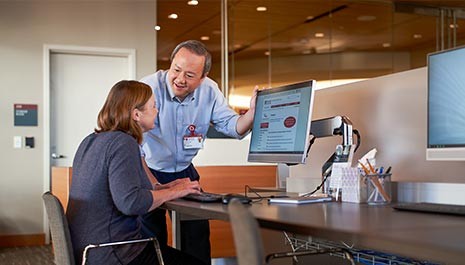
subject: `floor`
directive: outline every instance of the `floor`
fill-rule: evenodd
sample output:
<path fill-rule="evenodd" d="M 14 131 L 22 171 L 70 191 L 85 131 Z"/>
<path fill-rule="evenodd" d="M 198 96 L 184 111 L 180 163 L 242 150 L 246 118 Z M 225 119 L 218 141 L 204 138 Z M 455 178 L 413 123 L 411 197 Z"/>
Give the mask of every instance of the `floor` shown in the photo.
<path fill-rule="evenodd" d="M 0 248 L 0 264 L 3 265 L 53 265 L 53 255 L 52 250 L 50 244 L 45 246 L 22 247 L 4 248 Z M 236 259 L 232 258 L 224 258 L 219 259 L 212 259 L 212 265 L 237 265 Z"/>
<path fill-rule="evenodd" d="M 47 246 L 20 247 L 4 248 L 0 248 L 0 264 L 5 265 L 53 265 L 53 256 L 51 246 L 47 244 Z"/>

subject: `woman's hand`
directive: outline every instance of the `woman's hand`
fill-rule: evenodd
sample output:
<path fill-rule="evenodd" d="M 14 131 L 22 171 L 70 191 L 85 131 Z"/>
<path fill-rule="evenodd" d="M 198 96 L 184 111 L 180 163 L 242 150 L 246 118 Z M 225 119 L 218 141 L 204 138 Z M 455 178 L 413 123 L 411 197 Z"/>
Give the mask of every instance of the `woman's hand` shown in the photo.
<path fill-rule="evenodd" d="M 200 193 L 200 185 L 198 181 L 192 181 L 188 178 L 184 178 L 182 179 L 178 179 L 174 181 L 167 184 L 171 184 L 169 188 L 168 188 L 171 192 L 175 193 L 175 197 L 172 199 L 183 197 L 187 195 L 187 194 L 196 193 Z"/>
<path fill-rule="evenodd" d="M 181 179 L 177 179 L 168 183 L 164 184 L 158 184 L 155 186 L 155 190 L 168 189 L 180 184 L 181 183 L 187 182 L 191 182 L 189 178 L 183 178 Z"/>
<path fill-rule="evenodd" d="M 156 185 L 156 189 L 152 191 L 153 203 L 149 210 L 150 211 L 163 204 L 164 202 L 175 199 L 180 198 L 192 193 L 200 193 L 200 185 L 198 181 L 192 181 L 188 178 L 184 178 L 182 179 L 178 179 L 169 183 L 165 184 Z"/>

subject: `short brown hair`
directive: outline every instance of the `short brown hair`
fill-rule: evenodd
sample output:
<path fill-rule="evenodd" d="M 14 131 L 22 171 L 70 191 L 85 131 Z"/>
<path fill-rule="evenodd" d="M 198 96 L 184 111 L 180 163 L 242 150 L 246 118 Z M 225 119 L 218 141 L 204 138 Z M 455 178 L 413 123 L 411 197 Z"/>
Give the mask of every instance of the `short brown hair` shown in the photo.
<path fill-rule="evenodd" d="M 141 127 L 132 118 L 132 110 L 137 109 L 142 110 L 144 106 L 151 97 L 152 95 L 152 89 L 147 85 L 138 81 L 128 80 L 124 80 L 118 82 L 112 87 L 102 108 L 99 113 L 97 122 L 98 128 L 94 129 L 96 133 L 111 131 L 122 131 L 134 137 L 140 145 L 141 142 L 142 144 L 143 134 Z"/>

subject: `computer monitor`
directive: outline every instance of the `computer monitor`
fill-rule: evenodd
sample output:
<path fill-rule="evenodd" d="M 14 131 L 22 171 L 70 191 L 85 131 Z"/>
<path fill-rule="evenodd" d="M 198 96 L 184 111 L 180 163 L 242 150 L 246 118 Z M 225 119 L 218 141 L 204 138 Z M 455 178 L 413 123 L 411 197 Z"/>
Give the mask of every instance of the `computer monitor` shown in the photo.
<path fill-rule="evenodd" d="M 434 53 L 428 54 L 428 98 L 427 121 L 427 160 L 441 160 L 450 161 L 465 160 L 465 46 Z"/>
<path fill-rule="evenodd" d="M 306 159 L 306 154 L 309 143 L 312 107 L 313 103 L 315 80 L 306 81 L 259 91 L 257 95 L 253 126 L 248 157 L 248 161 L 253 162 L 284 163 L 305 163 Z"/>

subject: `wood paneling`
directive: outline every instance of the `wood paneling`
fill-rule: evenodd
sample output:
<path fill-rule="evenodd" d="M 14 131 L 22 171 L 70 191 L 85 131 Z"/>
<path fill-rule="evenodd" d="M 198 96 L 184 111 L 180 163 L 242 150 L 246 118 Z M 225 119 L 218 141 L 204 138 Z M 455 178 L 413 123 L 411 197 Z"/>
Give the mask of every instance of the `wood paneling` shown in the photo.
<path fill-rule="evenodd" d="M 45 245 L 45 234 L 30 234 L 28 235 L 1 235 L 0 238 L 0 247 L 15 247 L 30 246 L 34 246 Z"/>
<path fill-rule="evenodd" d="M 72 177 L 72 167 L 52 167 L 51 184 L 51 190 L 54 195 L 58 197 L 58 198 L 62 204 L 65 211 L 66 212 L 68 201 L 69 193 Z"/>

